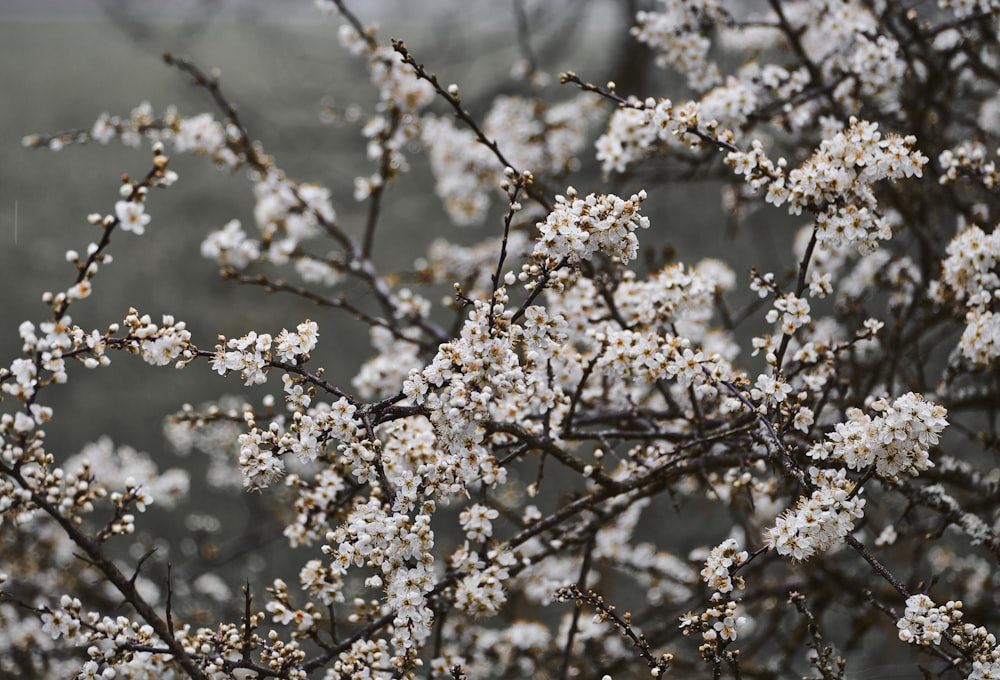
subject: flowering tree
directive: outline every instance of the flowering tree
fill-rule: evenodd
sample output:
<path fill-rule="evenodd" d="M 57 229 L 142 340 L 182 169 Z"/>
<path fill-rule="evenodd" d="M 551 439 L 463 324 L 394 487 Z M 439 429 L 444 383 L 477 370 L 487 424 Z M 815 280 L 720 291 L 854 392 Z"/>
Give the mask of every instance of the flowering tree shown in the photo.
<path fill-rule="evenodd" d="M 141 106 L 125 118 L 105 113 L 87 130 L 26 138 L 28 146 L 58 147 L 90 140 L 153 148 L 149 172 L 122 180 L 119 201 L 89 218 L 98 237 L 82 251 L 70 250 L 66 289 L 45 296 L 46 316 L 19 324 L 24 351 L 0 368 L 0 647 L 0 674 L 13 677 L 370 678 L 435 677 L 845 677 L 882 659 L 934 677 L 1000 678 L 998 484 L 996 417 L 1000 399 L 1000 234 L 989 227 L 997 202 L 996 150 L 1000 133 L 1000 1 L 887 2 L 878 0 L 770 0 L 757 9 L 724 0 L 666 0 L 636 15 L 632 34 L 658 66 L 681 74 L 688 94 L 674 100 L 564 73 L 550 85 L 530 49 L 531 14 L 517 1 L 523 94 L 496 96 L 485 113 L 467 111 L 458 85 L 443 84 L 401 41 L 386 42 L 341 0 L 319 0 L 319 9 L 339 19 L 341 43 L 368 66 L 380 104 L 363 129 L 372 168 L 355 180 L 354 195 L 368 210 L 360 228 L 338 220 L 327 188 L 287 177 L 247 129 L 217 78 L 179 57 L 166 61 L 207 91 L 219 112 L 191 115 Z M 190 528 L 202 517 L 187 474 L 105 439 L 70 457 L 46 447 L 45 430 L 59 423 L 47 396 L 81 368 L 100 370 L 124 352 L 153 365 L 213 372 L 271 392 L 177 412 L 166 425 L 172 443 L 210 457 L 209 484 L 269 494 L 296 567 L 270 583 L 225 584 L 210 574 L 182 583 L 167 564 L 127 548 L 141 514 L 154 501 Z M 111 263 L 111 235 L 157 228 L 148 210 L 176 180 L 167 153 L 198 153 L 224 169 L 246 171 L 254 186 L 256 232 L 235 221 L 206 236 L 201 249 L 229 281 L 314 301 L 322 310 L 292 328 L 251 330 L 241 337 L 196 338 L 178 318 L 126 310 L 103 330 L 76 326 L 69 312 L 99 293 L 98 272 Z M 788 211 L 802 226 L 784 254 L 788 272 L 759 271 L 753 262 L 709 259 L 693 264 L 642 258 L 644 230 L 666 219 L 643 208 L 662 183 L 716 177 L 735 226 Z M 485 223 L 490 238 L 470 248 L 435 239 L 409 273 L 379 271 L 374 254 L 381 209 L 418 145 L 428 154 L 436 191 L 455 226 Z M 349 386 L 330 383 L 309 358 L 344 315 L 369 327 L 373 349 Z M 608 181 L 640 184 L 622 196 L 570 186 L 593 158 Z M 211 594 L 242 585 L 238 613 L 226 619 Z M 700 524 L 700 544 L 684 545 L 670 525 Z M 366 289 L 371 306 L 343 293 L 347 284 Z M 454 290 L 440 305 L 430 297 L 443 284 Z"/>

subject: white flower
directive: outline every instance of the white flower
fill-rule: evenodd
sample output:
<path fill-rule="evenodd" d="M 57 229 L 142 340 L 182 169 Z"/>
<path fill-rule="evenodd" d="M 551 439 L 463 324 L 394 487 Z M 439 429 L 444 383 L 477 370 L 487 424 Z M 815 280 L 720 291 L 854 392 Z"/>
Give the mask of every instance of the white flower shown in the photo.
<path fill-rule="evenodd" d="M 151 217 L 145 213 L 144 204 L 137 201 L 118 201 L 115 205 L 116 216 L 122 229 L 126 231 L 141 235 L 145 232 L 145 227 L 150 221 Z"/>
<path fill-rule="evenodd" d="M 239 220 L 234 219 L 227 223 L 221 230 L 210 233 L 202 243 L 200 249 L 202 256 L 216 261 L 221 265 L 243 269 L 260 256 L 259 242 L 247 238 Z"/>
<path fill-rule="evenodd" d="M 492 535 L 492 521 L 500 515 L 497 510 L 480 504 L 476 504 L 463 510 L 459 517 L 462 528 L 468 540 L 474 542 L 483 542 Z"/>
<path fill-rule="evenodd" d="M 226 141 L 225 131 L 220 123 L 214 120 L 212 114 L 204 113 L 193 117 L 181 119 L 179 123 L 179 128 L 173 138 L 176 150 L 182 152 L 192 150 L 196 152 L 211 155 L 219 151 Z"/>
<path fill-rule="evenodd" d="M 968 676 L 967 680 L 1000 680 L 1000 661 L 996 660 L 983 661 L 975 660 L 973 663 L 973 672 Z"/>
<path fill-rule="evenodd" d="M 751 398 L 759 402 L 763 405 L 768 406 L 784 402 L 792 390 L 792 386 L 780 378 L 775 378 L 766 374 L 760 374 L 751 392 Z"/>

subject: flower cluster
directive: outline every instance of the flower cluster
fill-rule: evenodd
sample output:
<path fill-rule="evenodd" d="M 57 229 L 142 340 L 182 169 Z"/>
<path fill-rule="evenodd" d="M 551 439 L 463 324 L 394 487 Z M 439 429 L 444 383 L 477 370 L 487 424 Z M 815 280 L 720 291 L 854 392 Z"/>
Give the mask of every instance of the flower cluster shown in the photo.
<path fill-rule="evenodd" d="M 809 497 L 800 497 L 794 510 L 788 510 L 777 518 L 775 525 L 764 532 L 764 540 L 767 547 L 796 560 L 806 560 L 816 553 L 826 551 L 841 543 L 854 528 L 854 522 L 864 516 L 865 499 L 859 497 L 863 490 L 847 477 L 845 470 L 825 470 L 813 467 L 809 471 L 810 481 L 815 489 Z"/>
<path fill-rule="evenodd" d="M 125 117 L 114 115 L 107 112 L 101 113 L 89 129 L 54 135 L 47 140 L 47 145 L 55 151 L 70 143 L 83 143 L 93 140 L 105 145 L 116 138 L 129 147 L 138 148 L 146 141 L 153 145 L 171 144 L 173 149 L 178 153 L 192 152 L 205 156 L 221 167 L 234 170 L 242 166 L 248 160 L 241 144 L 245 141 L 239 125 L 221 123 L 210 113 L 205 112 L 188 117 L 179 116 L 174 106 L 169 107 L 158 117 L 151 103 L 144 100 Z M 24 146 L 40 146 L 43 142 L 36 134 L 23 139 Z M 166 182 L 172 183 L 177 177 L 171 172 Z M 141 234 L 143 225 L 139 225 L 137 233 Z M 120 205 L 115 210 L 125 207 Z"/>
<path fill-rule="evenodd" d="M 698 118 L 698 105 L 694 101 L 675 106 L 670 99 L 656 99 L 650 98 L 642 102 L 630 100 L 627 106 L 622 106 L 613 113 L 607 125 L 607 130 L 596 140 L 596 159 L 601 162 L 603 171 L 624 172 L 629 165 L 655 152 L 660 144 L 681 139 L 691 129 L 696 129 Z"/>
<path fill-rule="evenodd" d="M 950 601 L 938 606 L 927 594 L 916 594 L 907 598 L 904 615 L 897 620 L 898 638 L 904 642 L 923 646 L 940 645 L 944 640 L 967 653 L 973 660 L 967 680 L 986 680 L 997 677 L 1000 672 L 1000 649 L 997 645 L 997 638 L 983 627 L 964 622 L 963 601 Z"/>
<path fill-rule="evenodd" d="M 735 588 L 741 589 L 745 587 L 741 578 L 737 577 L 734 583 L 733 576 L 734 570 L 745 564 L 749 556 L 746 550 L 740 550 L 739 545 L 735 539 L 728 539 L 711 550 L 701 573 L 702 578 L 712 590 L 722 593 L 729 593 Z"/>
<path fill-rule="evenodd" d="M 549 267 L 565 261 L 573 264 L 590 259 L 598 252 L 620 260 L 624 265 L 636 257 L 638 250 L 638 240 L 634 232 L 638 228 L 649 228 L 649 218 L 638 214 L 642 202 L 646 197 L 645 190 L 633 195 L 626 200 L 612 194 L 606 195 L 590 194 L 583 198 L 578 197 L 576 190 L 570 187 L 564 196 L 557 196 L 555 206 L 544 221 L 537 224 L 541 234 L 532 256 Z"/>
<path fill-rule="evenodd" d="M 939 0 L 938 5 L 944 9 L 950 9 L 957 17 L 969 17 L 978 14 L 988 14 L 1000 9 L 1000 4 L 995 0 Z"/>
<path fill-rule="evenodd" d="M 900 44 L 895 36 L 880 29 L 878 17 L 870 8 L 853 1 L 834 8 L 826 4 L 800 5 L 791 10 L 792 20 L 803 28 L 802 46 L 812 60 L 820 64 L 827 82 L 835 83 L 833 94 L 841 109 L 849 113 L 857 114 L 866 103 L 876 103 L 884 110 L 894 112 L 898 110 L 898 90 L 907 66 Z M 809 115 L 807 103 L 805 110 L 796 112 L 797 117 L 804 120 Z"/>
<path fill-rule="evenodd" d="M 463 511 L 460 515 L 460 522 L 467 539 L 472 542 L 483 542 L 491 536 L 493 531 L 492 521 L 498 518 L 499 514 L 497 510 L 480 504 L 476 504 Z"/>
<path fill-rule="evenodd" d="M 938 161 L 943 171 L 939 176 L 939 183 L 944 184 L 954 183 L 960 176 L 969 176 L 976 177 L 988 189 L 995 188 L 1000 180 L 995 160 L 989 160 L 989 153 L 986 146 L 978 141 L 967 141 L 955 147 L 946 149 L 939 154 Z"/>
<path fill-rule="evenodd" d="M 739 606 L 736 602 L 729 600 L 713 600 L 713 604 L 700 614 L 689 612 L 680 617 L 680 628 L 685 636 L 690 636 L 699 633 L 704 641 L 712 647 L 724 646 L 737 640 L 741 632 L 751 626 L 751 622 L 746 616 L 739 613 Z"/>
<path fill-rule="evenodd" d="M 270 591 L 272 598 L 265 608 L 271 615 L 274 622 L 280 625 L 294 624 L 297 633 L 303 633 L 314 629 L 317 624 L 322 620 L 322 614 L 315 608 L 311 602 L 307 604 L 305 610 L 296 609 L 292 606 L 287 589 L 287 584 L 281 579 L 276 579 Z"/>
<path fill-rule="evenodd" d="M 774 307 L 765 317 L 768 323 L 776 323 L 780 321 L 780 332 L 786 335 L 792 335 L 800 328 L 806 325 L 811 320 L 810 313 L 810 307 L 808 301 L 789 293 L 774 300 Z"/>
<path fill-rule="evenodd" d="M 988 307 L 994 292 L 1000 289 L 1000 276 L 996 270 L 1000 259 L 1000 232 L 994 231 L 988 234 L 977 225 L 972 225 L 954 236 L 948 246 L 946 251 L 947 257 L 942 261 L 941 282 L 955 298 L 966 303 L 970 307 Z"/>
<path fill-rule="evenodd" d="M 865 470 L 874 465 L 875 474 L 890 481 L 897 480 L 901 474 L 915 475 L 934 466 L 928 455 L 930 448 L 937 445 L 940 434 L 948 424 L 946 409 L 913 393 L 907 393 L 889 403 L 885 398 L 873 402 L 870 408 L 878 414 L 874 418 L 855 408 L 848 409 L 848 421 L 836 425 L 835 430 L 827 435 L 828 441 L 817 443 L 807 452 L 814 460 L 839 460 L 853 470 Z"/>
<path fill-rule="evenodd" d="M 419 355 L 420 348 L 415 339 L 411 339 L 405 334 L 401 337 L 394 336 L 390 330 L 381 326 L 374 326 L 370 332 L 372 346 L 378 353 L 364 363 L 353 379 L 352 384 L 362 398 L 367 399 L 388 398 L 399 391 L 410 372 L 422 368 L 423 364 Z"/>
<path fill-rule="evenodd" d="M 580 96 L 551 106 L 543 106 L 538 102 L 519 97 L 497 97 L 484 119 L 483 134 L 503 149 L 507 163 L 523 172 L 544 172 L 555 177 L 562 176 L 573 167 L 587 140 L 586 134 L 601 113 L 592 98 Z M 421 122 L 421 141 L 427 147 L 438 194 L 451 220 L 458 225 L 481 224 L 490 203 L 490 197 L 496 194 L 505 169 L 488 147 L 478 143 L 474 132 L 459 127 L 449 118 L 426 115 Z"/>
<path fill-rule="evenodd" d="M 179 359 L 184 360 L 191 360 L 191 335 L 183 321 L 176 321 L 172 315 L 163 315 L 161 324 L 153 324 L 148 314 L 140 316 L 133 307 L 122 323 L 127 332 L 126 345 L 131 351 L 139 354 L 145 362 L 155 366 L 164 366 Z"/>
<path fill-rule="evenodd" d="M 178 152 L 192 151 L 210 158 L 218 165 L 230 169 L 236 169 L 242 165 L 245 158 L 239 147 L 242 136 L 240 129 L 234 125 L 226 125 L 216 120 L 211 113 L 204 113 L 186 118 L 177 116 L 168 111 L 164 116 L 165 137 L 172 141 L 174 150 Z M 137 121 L 134 116 L 131 122 L 132 127 L 142 129 L 144 120 Z M 99 119 L 94 129 L 103 122 Z"/>
<path fill-rule="evenodd" d="M 728 153 L 726 161 L 755 189 L 767 188 L 766 200 L 777 206 L 788 203 L 789 212 L 796 215 L 807 209 L 816 211 L 816 237 L 819 242 L 833 246 L 856 245 L 861 249 L 874 250 L 878 241 L 891 238 L 890 222 L 879 211 L 873 185 L 880 180 L 921 176 L 928 157 L 913 149 L 916 137 L 880 133 L 877 124 L 851 117 L 849 128 L 823 141 L 813 155 L 800 166 L 786 173 L 784 159 L 774 162 L 767 157 L 762 144 L 755 141 L 750 152 L 736 151 Z"/>
<path fill-rule="evenodd" d="M 318 185 L 297 183 L 271 170 L 254 185 L 256 201 L 254 216 L 263 236 L 264 247 L 263 254 L 272 264 L 283 265 L 294 259 L 298 272 L 309 281 L 320 281 L 333 285 L 339 278 L 333 266 L 321 259 L 307 257 L 299 250 L 302 242 L 318 237 L 335 223 L 336 215 L 331 203 L 329 190 Z M 228 236 L 238 244 L 243 241 L 234 230 Z M 246 243 L 244 249 L 253 247 Z"/>
<path fill-rule="evenodd" d="M 318 336 L 318 326 L 315 322 L 308 320 L 299 324 L 295 332 L 283 329 L 276 338 L 266 333 L 262 334 L 252 331 L 244 336 L 227 340 L 220 336 L 220 343 L 216 345 L 211 368 L 221 375 L 225 375 L 232 371 L 240 371 L 246 385 L 265 383 L 267 379 L 267 373 L 273 361 L 292 363 L 303 363 L 309 359 L 309 352 L 316 347 Z"/>
<path fill-rule="evenodd" d="M 961 601 L 949 601 L 945 605 L 937 606 L 927 595 L 919 594 L 907 598 L 905 613 L 897 622 L 900 640 L 913 644 L 928 645 L 932 644 L 939 645 L 952 624 L 957 624 L 962 618 Z"/>
<path fill-rule="evenodd" d="M 713 23 L 724 19 L 725 13 L 720 4 L 711 0 L 698 0 L 694 2 L 672 2 L 668 0 L 661 0 L 662 11 L 654 12 L 642 11 L 637 14 L 637 25 L 631 30 L 636 39 L 658 50 L 657 64 L 662 67 L 673 67 L 686 76 L 689 87 L 697 90 L 712 86 L 720 79 L 719 67 L 707 58 L 712 43 L 704 34 Z"/>
<path fill-rule="evenodd" d="M 348 515 L 346 523 L 327 534 L 323 551 L 331 557 L 333 568 L 342 572 L 354 567 L 369 565 L 378 571 L 366 580 L 366 586 L 385 586 L 387 607 L 394 613 L 393 632 L 397 647 L 410 651 L 430 634 L 433 612 L 428 608 L 427 595 L 434 587 L 433 557 L 434 535 L 430 528 L 430 514 L 433 510 L 433 504 L 426 506 L 423 512 L 413 517 L 403 513 L 386 513 L 377 498 L 358 506 Z"/>
<path fill-rule="evenodd" d="M 355 177 L 354 199 L 362 201 L 379 192 L 398 172 L 405 172 L 409 167 L 403 152 L 407 144 L 420 138 L 421 130 L 420 111 L 433 101 L 435 93 L 431 84 L 416 77 L 411 67 L 406 64 L 402 55 L 388 46 L 379 44 L 374 37 L 375 29 L 370 26 L 359 31 L 360 26 L 345 23 L 341 27 L 338 35 L 342 44 L 355 56 L 368 55 L 368 67 L 372 84 L 379 89 L 379 112 L 365 123 L 362 133 L 368 141 L 367 154 L 369 159 L 379 161 L 379 169 L 369 177 Z M 326 10 L 332 3 L 321 3 Z"/>
<path fill-rule="evenodd" d="M 1000 287 L 1000 277 L 996 271 L 1000 256 L 1000 232 L 995 230 L 987 235 L 978 225 L 971 225 L 954 237 L 947 247 L 947 257 L 942 261 L 940 280 L 932 283 L 932 294 L 942 301 L 949 296 L 964 304 L 966 326 L 959 343 L 959 348 L 963 356 L 973 364 L 988 365 L 1000 354 L 1000 317 L 993 310 L 995 298 Z"/>
<path fill-rule="evenodd" d="M 140 488 L 145 498 L 145 505 L 155 501 L 160 508 L 172 509 L 187 496 L 191 485 L 190 473 L 180 468 L 158 469 L 150 455 L 139 451 L 129 446 L 115 446 L 111 439 L 105 436 L 86 446 L 77 454 L 69 458 L 64 465 L 64 469 L 72 469 L 78 465 L 87 471 L 83 476 L 92 475 L 108 488 Z"/>
<path fill-rule="evenodd" d="M 220 265 L 244 269 L 260 256 L 260 244 L 256 241 L 248 238 L 239 220 L 234 219 L 229 222 L 220 230 L 209 234 L 201 246 L 201 253 L 203 257 L 216 260 Z"/>
<path fill-rule="evenodd" d="M 437 473 L 445 472 L 444 478 L 436 482 L 450 493 L 454 493 L 479 480 L 492 485 L 501 483 L 506 476 L 506 469 L 498 467 L 483 445 L 488 434 L 485 425 L 493 408 L 507 400 L 512 400 L 529 392 L 519 358 L 513 348 L 511 335 L 501 329 L 507 322 L 502 304 L 498 302 L 491 310 L 479 304 L 471 311 L 459 337 L 454 342 L 442 344 L 432 362 L 420 371 L 411 371 L 403 387 L 403 393 L 427 409 L 438 443 L 453 463 Z"/>
<path fill-rule="evenodd" d="M 516 559 L 511 552 L 504 550 L 491 550 L 485 556 L 487 560 L 478 559 L 474 553 L 464 553 L 463 558 L 453 559 L 453 564 L 466 572 L 457 585 L 455 591 L 455 606 L 462 611 L 475 615 L 492 615 L 498 613 L 507 601 L 507 596 L 504 590 L 505 582 L 510 578 L 510 568 L 516 563 Z"/>

